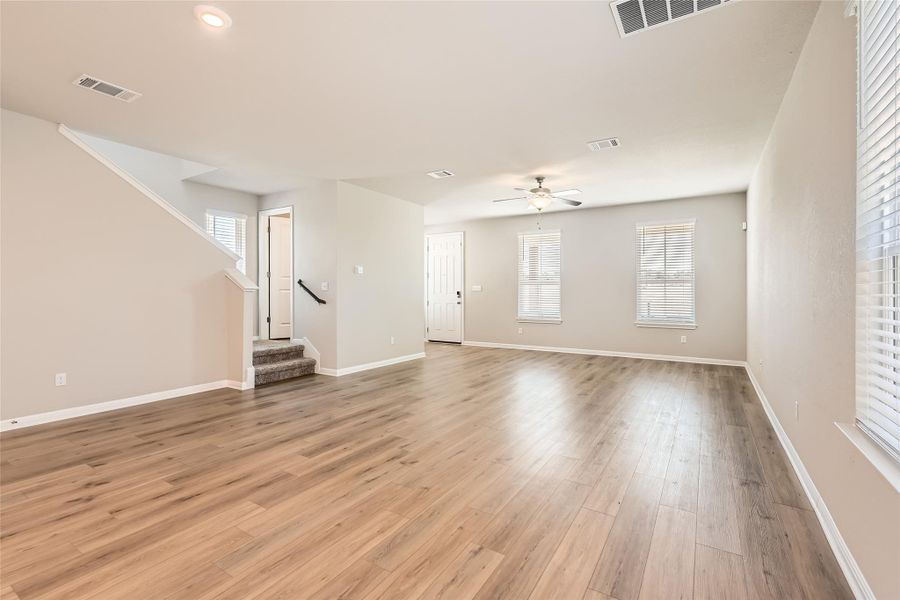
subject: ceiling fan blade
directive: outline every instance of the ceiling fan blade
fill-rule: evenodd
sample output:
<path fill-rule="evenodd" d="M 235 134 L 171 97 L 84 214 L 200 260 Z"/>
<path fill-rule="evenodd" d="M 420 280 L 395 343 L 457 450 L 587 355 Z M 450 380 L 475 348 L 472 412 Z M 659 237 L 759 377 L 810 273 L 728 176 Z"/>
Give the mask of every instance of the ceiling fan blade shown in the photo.
<path fill-rule="evenodd" d="M 582 190 L 576 189 L 568 189 L 566 190 L 562 190 L 557 192 L 553 192 L 553 196 L 568 196 L 580 194 Z"/>
<path fill-rule="evenodd" d="M 518 191 L 526 192 L 530 192 L 530 189 L 516 187 L 512 189 L 514 189 Z"/>
<path fill-rule="evenodd" d="M 579 206 L 583 203 L 582 202 L 565 198 L 558 197 L 554 195 L 553 198 L 559 201 L 572 206 Z"/>
<path fill-rule="evenodd" d="M 518 200 L 523 200 L 527 198 L 525 197 L 517 197 L 515 198 L 510 198 L 494 200 L 494 203 L 511 201 Z"/>

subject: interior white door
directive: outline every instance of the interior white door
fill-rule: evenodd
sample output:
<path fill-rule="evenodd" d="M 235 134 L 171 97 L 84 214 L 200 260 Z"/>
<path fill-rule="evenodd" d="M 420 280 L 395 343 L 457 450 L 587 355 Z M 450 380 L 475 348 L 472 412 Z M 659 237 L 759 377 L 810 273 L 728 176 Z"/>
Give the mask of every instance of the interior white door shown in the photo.
<path fill-rule="evenodd" d="M 463 297 L 463 232 L 427 235 L 426 313 L 427 327 L 427 339 L 434 341 L 462 343 Z"/>
<path fill-rule="evenodd" d="M 292 334 L 292 271 L 291 242 L 292 230 L 290 218 L 279 216 L 270 216 L 269 220 L 269 305 L 270 309 L 269 339 L 289 339 Z"/>

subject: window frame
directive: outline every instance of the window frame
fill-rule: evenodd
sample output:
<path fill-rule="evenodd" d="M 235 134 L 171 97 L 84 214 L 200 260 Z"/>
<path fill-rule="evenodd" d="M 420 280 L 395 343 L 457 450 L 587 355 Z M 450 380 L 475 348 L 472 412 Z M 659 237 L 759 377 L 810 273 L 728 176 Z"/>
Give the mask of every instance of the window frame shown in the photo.
<path fill-rule="evenodd" d="M 521 323 L 550 324 L 562 324 L 562 240 L 561 229 L 551 229 L 549 230 L 534 230 L 518 232 L 516 239 L 517 243 L 516 250 L 516 270 L 515 274 L 516 280 L 516 322 Z M 524 316 L 520 313 L 522 284 L 521 271 L 522 271 L 519 258 L 525 236 L 556 234 L 558 237 L 559 273 L 556 283 L 559 289 L 559 318 L 535 318 Z M 551 282 L 547 285 L 553 285 Z"/>
<path fill-rule="evenodd" d="M 855 429 L 869 441 L 869 445 L 853 443 L 877 466 L 880 458 L 876 456 L 879 448 L 890 461 L 894 472 L 900 463 L 900 430 L 889 431 L 869 413 L 878 411 L 872 405 L 885 404 L 891 411 L 891 404 L 900 402 L 900 386 L 894 381 L 892 391 L 889 381 L 897 379 L 898 366 L 892 367 L 893 374 L 886 376 L 887 386 L 880 382 L 872 384 L 886 364 L 896 363 L 900 354 L 900 328 L 897 324 L 900 307 L 900 259 L 898 255 L 899 242 L 892 238 L 896 220 L 897 189 L 900 185 L 899 142 L 897 132 L 884 143 L 888 152 L 893 141 L 894 151 L 885 162 L 895 161 L 894 184 L 885 183 L 881 189 L 894 188 L 893 194 L 880 204 L 870 204 L 881 192 L 870 193 L 869 188 L 883 176 L 870 167 L 875 157 L 870 156 L 873 131 L 888 125 L 886 137 L 898 127 L 896 112 L 900 94 L 894 95 L 895 124 L 890 128 L 889 119 L 880 125 L 871 125 L 867 117 L 875 120 L 892 105 L 888 91 L 882 95 L 886 104 L 873 115 L 866 113 L 867 103 L 873 91 L 865 86 L 869 64 L 866 60 L 867 37 L 864 30 L 865 18 L 863 3 L 848 3 L 848 15 L 855 15 L 857 22 L 856 68 L 857 76 L 856 187 L 854 201 L 856 216 L 854 228 L 856 267 L 854 272 L 856 284 L 855 303 L 855 388 L 853 409 Z M 876 67 L 887 57 L 886 66 L 878 69 L 879 73 L 887 71 L 900 53 L 900 48 L 894 47 L 895 58 L 891 60 L 889 46 L 881 56 L 876 54 Z M 878 337 L 893 338 L 893 351 L 883 347 L 888 344 Z M 880 232 L 882 239 L 880 243 L 873 245 L 870 238 Z M 874 91 L 879 90 L 890 83 L 887 78 Z M 873 386 L 886 398 L 882 399 L 872 392 Z M 892 18 L 886 14 L 876 22 L 880 26 L 882 20 Z M 884 360 L 873 358 L 873 354 L 886 356 Z M 876 208 L 882 215 L 871 217 Z M 878 268 L 871 267 L 873 262 L 881 263 Z M 900 19 L 900 13 L 894 13 L 893 19 Z M 876 179 L 864 185 L 875 173 Z M 850 431 L 841 429 L 852 439 Z M 875 138 L 875 146 L 883 140 Z M 886 301 L 876 298 L 893 298 Z M 884 150 L 876 150 L 876 156 Z M 884 321 L 880 326 L 872 324 Z"/>
<path fill-rule="evenodd" d="M 208 236 L 215 242 L 240 257 L 235 266 L 239 271 L 245 275 L 247 274 L 247 250 L 248 246 L 247 231 L 247 227 L 248 215 L 236 212 L 210 208 L 205 210 L 205 230 Z M 215 237 L 214 232 L 210 230 L 210 217 L 215 218 L 231 218 L 240 223 L 243 231 L 242 235 L 243 239 L 243 253 L 231 249 L 221 241 Z"/>
<path fill-rule="evenodd" d="M 638 327 L 651 328 L 678 329 L 696 329 L 698 325 L 697 318 L 697 308 L 696 287 L 697 277 L 696 254 L 696 218 L 675 219 L 637 222 L 634 227 L 635 242 L 635 257 L 634 304 L 635 316 L 634 325 Z M 640 306 L 641 259 L 642 255 L 640 242 L 643 228 L 650 227 L 681 226 L 691 225 L 691 320 L 641 318 Z"/>

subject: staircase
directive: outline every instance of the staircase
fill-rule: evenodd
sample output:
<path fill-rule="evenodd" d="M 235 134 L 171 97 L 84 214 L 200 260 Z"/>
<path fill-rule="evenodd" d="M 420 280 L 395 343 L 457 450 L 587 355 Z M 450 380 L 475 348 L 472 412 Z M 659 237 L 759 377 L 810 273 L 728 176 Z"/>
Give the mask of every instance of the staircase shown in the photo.
<path fill-rule="evenodd" d="M 255 385 L 258 386 L 315 373 L 316 360 L 304 357 L 304 345 L 296 343 L 285 340 L 260 340 L 253 343 L 253 364 L 255 368 Z"/>

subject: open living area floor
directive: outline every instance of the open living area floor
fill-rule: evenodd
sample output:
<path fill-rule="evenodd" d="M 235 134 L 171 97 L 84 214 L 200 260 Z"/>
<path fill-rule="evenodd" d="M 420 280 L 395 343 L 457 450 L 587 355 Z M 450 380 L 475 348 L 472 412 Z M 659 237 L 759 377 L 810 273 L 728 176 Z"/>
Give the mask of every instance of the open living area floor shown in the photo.
<path fill-rule="evenodd" d="M 499 599 L 632 600 L 651 598 L 852 598 L 852 594 L 744 370 L 738 367 L 434 344 L 426 344 L 427 358 L 338 378 L 315 375 L 245 391 L 220 390 L 2 434 L 2 600 L 106 598 L 200 599 Z"/>

